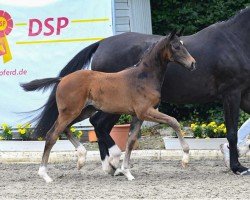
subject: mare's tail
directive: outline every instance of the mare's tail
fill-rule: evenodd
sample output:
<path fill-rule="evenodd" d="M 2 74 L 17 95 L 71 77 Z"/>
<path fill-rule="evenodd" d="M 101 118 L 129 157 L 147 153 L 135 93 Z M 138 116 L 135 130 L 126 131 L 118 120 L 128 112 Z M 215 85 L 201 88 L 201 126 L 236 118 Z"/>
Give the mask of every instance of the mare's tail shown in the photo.
<path fill-rule="evenodd" d="M 42 111 L 38 116 L 31 121 L 32 122 L 37 121 L 37 123 L 35 127 L 34 126 L 34 131 L 32 135 L 33 138 L 37 138 L 41 137 L 44 138 L 46 134 L 52 126 L 57 118 L 58 116 L 58 112 L 55 95 L 56 91 L 55 85 L 45 105 L 41 107 Z M 59 77 L 63 77 L 75 71 L 80 70 L 89 62 L 92 56 L 95 52 L 99 46 L 100 42 L 97 42 L 85 48 L 81 51 L 74 57 L 72 59 L 61 71 L 59 75 Z M 36 90 L 34 86 L 29 88 L 32 90 L 32 89 Z"/>

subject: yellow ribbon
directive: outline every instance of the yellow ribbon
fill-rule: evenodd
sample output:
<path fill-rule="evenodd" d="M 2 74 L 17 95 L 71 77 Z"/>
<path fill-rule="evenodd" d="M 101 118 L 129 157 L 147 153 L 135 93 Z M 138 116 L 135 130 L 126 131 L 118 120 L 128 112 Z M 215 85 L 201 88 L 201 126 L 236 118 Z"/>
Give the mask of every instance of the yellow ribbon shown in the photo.
<path fill-rule="evenodd" d="M 1 52 L 5 53 L 3 55 L 3 62 L 5 63 L 11 60 L 12 60 L 12 56 L 11 53 L 7 39 L 7 38 L 4 34 L 4 37 L 1 37 L 0 40 L 0 52 Z"/>

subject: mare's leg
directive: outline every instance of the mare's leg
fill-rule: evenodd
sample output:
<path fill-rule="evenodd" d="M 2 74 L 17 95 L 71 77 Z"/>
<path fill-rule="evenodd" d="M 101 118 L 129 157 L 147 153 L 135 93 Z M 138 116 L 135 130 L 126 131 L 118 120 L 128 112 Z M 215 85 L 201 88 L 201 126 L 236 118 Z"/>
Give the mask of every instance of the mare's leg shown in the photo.
<path fill-rule="evenodd" d="M 150 121 L 162 123 L 166 123 L 167 124 L 174 129 L 177 135 L 181 145 L 184 153 L 183 155 L 182 162 L 182 166 L 185 167 L 186 167 L 189 161 L 189 146 L 185 140 L 184 140 L 180 125 L 178 121 L 175 118 L 162 113 L 153 108 L 149 108 L 145 114 L 143 114 L 142 119 L 147 120 L 145 121 Z"/>
<path fill-rule="evenodd" d="M 248 90 L 244 92 L 241 96 L 241 100 L 240 107 L 243 111 L 249 114 L 250 114 L 250 87 Z"/>
<path fill-rule="evenodd" d="M 224 110 L 225 120 L 227 131 L 227 138 L 229 143 L 230 159 L 230 167 L 233 172 L 237 174 L 250 174 L 250 173 L 249 169 L 241 165 L 238 159 L 237 140 L 238 119 L 239 115 L 239 110 L 241 99 L 241 92 L 239 91 L 232 91 L 224 96 L 223 103 Z"/>
<path fill-rule="evenodd" d="M 115 174 L 116 175 L 118 175 L 120 173 L 124 174 L 127 178 L 129 180 L 133 180 L 134 178 L 132 174 L 131 174 L 129 169 L 130 167 L 130 159 L 131 153 L 133 149 L 134 145 L 137 140 L 137 137 L 141 127 L 143 121 L 139 120 L 137 117 L 133 117 L 130 128 L 129 136 L 128 141 L 126 145 L 126 148 L 125 157 L 123 161 L 121 169 L 118 169 Z"/>
<path fill-rule="evenodd" d="M 117 159 L 119 163 L 121 152 L 119 149 L 115 144 L 115 143 L 110 135 L 109 135 L 111 130 L 116 123 L 119 119 L 120 115 L 117 115 L 105 113 L 101 111 L 99 111 L 99 112 L 92 116 L 90 119 L 91 124 L 95 127 L 95 131 L 97 135 L 100 154 L 102 162 L 102 167 L 104 171 L 113 174 L 115 169 L 117 168 Z M 110 154 L 109 152 L 110 149 Z"/>

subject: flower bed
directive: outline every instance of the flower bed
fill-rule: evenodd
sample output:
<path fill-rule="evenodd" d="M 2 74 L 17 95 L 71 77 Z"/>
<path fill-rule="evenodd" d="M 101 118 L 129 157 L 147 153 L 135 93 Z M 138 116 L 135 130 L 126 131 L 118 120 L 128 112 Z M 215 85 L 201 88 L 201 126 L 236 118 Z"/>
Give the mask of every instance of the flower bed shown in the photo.
<path fill-rule="evenodd" d="M 192 123 L 190 127 L 193 132 L 194 136 L 194 138 L 222 138 L 226 137 L 226 132 L 227 134 L 226 128 L 224 123 L 219 124 L 214 121 L 207 124 L 205 123 Z"/>
<path fill-rule="evenodd" d="M 21 125 L 22 124 L 18 124 L 16 127 L 18 128 L 13 128 L 13 127 L 8 125 L 7 123 L 2 123 L 0 129 L 0 140 L 23 140 L 25 141 L 30 140 L 34 140 L 32 137 L 33 129 L 29 123 Z M 83 131 L 78 129 L 75 127 L 71 127 L 70 130 L 74 136 L 78 138 L 79 139 L 81 139 L 83 135 Z M 67 137 L 63 134 L 62 134 L 59 139 L 64 139 Z M 41 141 L 45 138 L 40 137 L 36 139 L 39 141 Z"/>

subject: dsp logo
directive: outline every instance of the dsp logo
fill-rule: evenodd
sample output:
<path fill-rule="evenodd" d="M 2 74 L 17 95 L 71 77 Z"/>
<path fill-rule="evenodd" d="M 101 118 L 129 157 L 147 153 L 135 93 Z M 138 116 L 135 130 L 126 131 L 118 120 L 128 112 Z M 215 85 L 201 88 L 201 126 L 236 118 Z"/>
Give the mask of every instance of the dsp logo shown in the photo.
<path fill-rule="evenodd" d="M 13 27 L 13 21 L 10 15 L 6 11 L 0 10 L 0 56 L 3 56 L 3 62 L 5 63 L 11 60 L 12 58 L 11 52 L 8 44 L 7 37 L 11 32 Z"/>
<path fill-rule="evenodd" d="M 49 18 L 45 19 L 44 24 L 41 20 L 37 19 L 30 19 L 29 22 L 29 31 L 28 36 L 36 36 L 42 34 L 45 36 L 50 36 L 54 34 L 59 35 L 60 35 L 62 29 L 68 26 L 69 22 L 69 19 L 65 17 L 60 17 L 55 19 L 53 18 Z M 44 31 L 42 30 L 45 29 Z"/>

